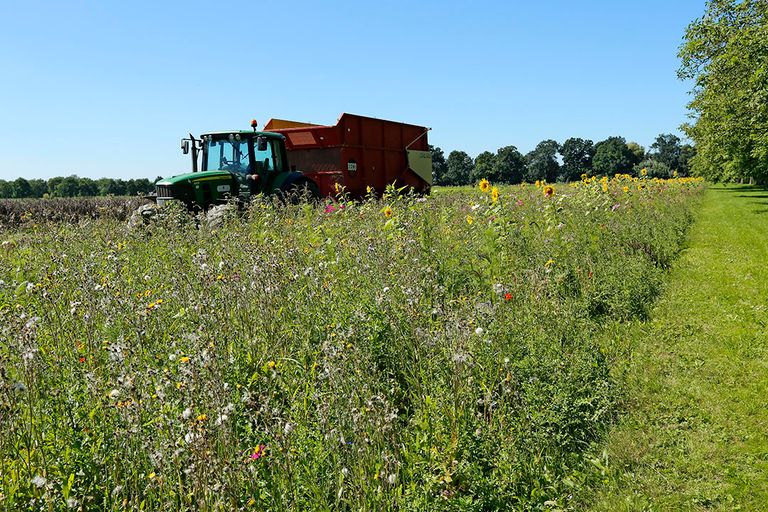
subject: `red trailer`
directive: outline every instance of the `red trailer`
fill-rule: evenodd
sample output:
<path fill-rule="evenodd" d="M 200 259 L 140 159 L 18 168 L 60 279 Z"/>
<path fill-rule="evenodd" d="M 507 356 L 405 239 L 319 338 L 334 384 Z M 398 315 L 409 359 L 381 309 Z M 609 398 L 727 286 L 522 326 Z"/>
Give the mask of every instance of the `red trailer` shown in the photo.
<path fill-rule="evenodd" d="M 316 182 L 322 195 L 335 194 L 335 183 L 341 184 L 352 197 L 366 196 L 368 186 L 381 194 L 390 183 L 398 187 L 409 186 L 421 193 L 428 193 L 432 183 L 431 154 L 428 150 L 427 128 L 420 126 L 344 113 L 333 126 L 327 126 L 273 119 L 266 124 L 264 131 L 280 133 L 286 137 L 286 147 L 291 168 L 300 171 Z"/>

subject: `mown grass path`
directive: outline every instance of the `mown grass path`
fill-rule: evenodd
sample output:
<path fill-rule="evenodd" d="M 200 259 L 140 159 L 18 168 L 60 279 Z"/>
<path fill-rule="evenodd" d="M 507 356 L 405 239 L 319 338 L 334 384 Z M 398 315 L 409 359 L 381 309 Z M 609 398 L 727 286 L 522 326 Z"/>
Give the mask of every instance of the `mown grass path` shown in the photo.
<path fill-rule="evenodd" d="M 622 335 L 631 345 L 632 358 L 628 370 L 628 414 L 609 436 L 607 448 L 609 468 L 607 483 L 591 506 L 595 510 L 768 510 L 768 191 L 752 187 L 732 186 L 709 188 L 687 246 L 674 267 L 667 288 L 654 309 L 650 321 L 633 325 Z"/>

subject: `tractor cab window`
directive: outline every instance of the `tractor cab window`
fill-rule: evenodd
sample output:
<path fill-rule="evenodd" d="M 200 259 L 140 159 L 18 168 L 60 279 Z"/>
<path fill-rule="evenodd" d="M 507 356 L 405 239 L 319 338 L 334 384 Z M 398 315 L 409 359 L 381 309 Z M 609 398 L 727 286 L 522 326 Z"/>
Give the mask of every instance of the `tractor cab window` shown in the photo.
<path fill-rule="evenodd" d="M 206 145 L 207 153 L 207 163 L 204 170 L 224 170 L 244 173 L 248 173 L 250 169 L 249 153 L 248 149 L 249 143 L 248 139 L 238 140 L 232 140 L 223 139 L 219 140 L 209 140 Z"/>
<path fill-rule="evenodd" d="M 263 142 L 260 150 L 258 140 L 254 139 L 253 144 L 254 156 L 254 160 L 256 164 L 256 169 L 257 173 L 273 171 L 275 168 L 275 152 L 274 141 L 268 139 Z"/>

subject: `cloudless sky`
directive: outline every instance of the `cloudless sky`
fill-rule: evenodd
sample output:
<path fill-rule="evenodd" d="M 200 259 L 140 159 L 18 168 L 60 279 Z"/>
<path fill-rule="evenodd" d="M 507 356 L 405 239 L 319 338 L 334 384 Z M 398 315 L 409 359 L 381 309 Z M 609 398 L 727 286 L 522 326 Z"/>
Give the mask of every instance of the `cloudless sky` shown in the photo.
<path fill-rule="evenodd" d="M 0 29 L 0 178 L 43 178 L 73 174 L 90 177 L 153 178 L 186 172 L 191 164 L 178 148 L 181 137 L 216 130 L 247 129 L 252 117 L 262 125 L 272 117 L 332 125 L 342 111 L 430 126 L 429 142 L 448 152 L 458 148 L 473 156 L 512 144 L 525 154 L 543 139 L 589 138 L 596 142 L 616 134 L 648 147 L 659 133 L 675 133 L 686 120 L 689 84 L 676 80 L 677 53 L 686 25 L 704 13 L 704 0 L 592 1 L 367 1 L 157 2 L 133 1 L 0 1 L 3 18 Z"/>

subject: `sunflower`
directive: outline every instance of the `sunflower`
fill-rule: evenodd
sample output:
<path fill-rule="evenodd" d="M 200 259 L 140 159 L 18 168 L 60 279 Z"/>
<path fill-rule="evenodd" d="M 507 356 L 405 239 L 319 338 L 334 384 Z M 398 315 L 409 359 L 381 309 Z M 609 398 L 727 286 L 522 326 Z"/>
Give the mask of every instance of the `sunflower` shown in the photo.
<path fill-rule="evenodd" d="M 495 185 L 491 190 L 491 198 L 494 203 L 498 201 L 499 197 L 499 192 L 497 187 Z"/>
<path fill-rule="evenodd" d="M 488 180 L 484 178 L 480 180 L 479 185 L 480 190 L 484 193 L 487 193 L 490 188 L 490 184 Z"/>
<path fill-rule="evenodd" d="M 624 186 L 623 188 L 623 192 L 626 193 L 629 191 L 629 187 L 628 186 Z"/>
<path fill-rule="evenodd" d="M 543 193 L 545 197 L 551 197 L 555 195 L 555 191 L 554 187 L 550 185 L 546 185 L 545 187 L 544 185 Z"/>
<path fill-rule="evenodd" d="M 386 206 L 382 211 L 383 215 L 387 218 L 391 218 L 393 214 L 393 213 L 392 209 L 388 206 Z"/>

